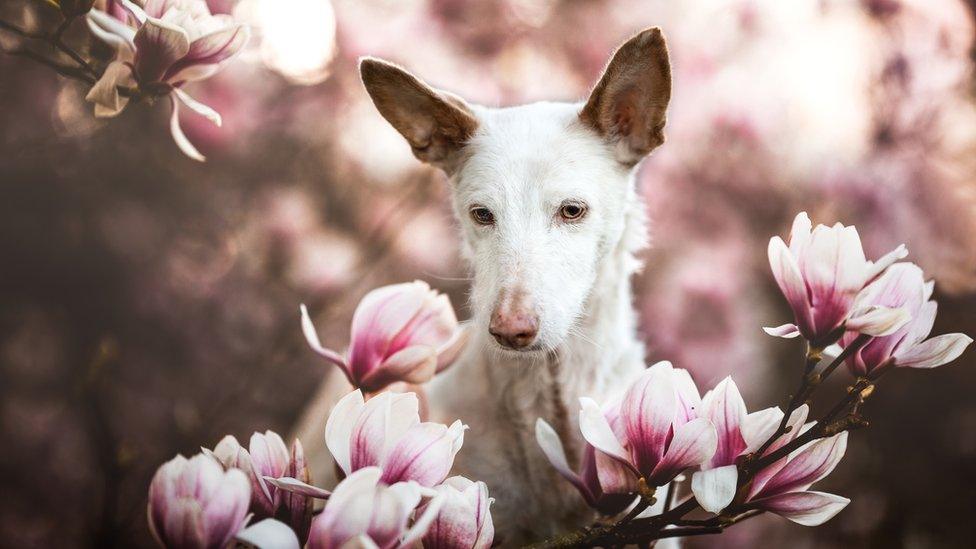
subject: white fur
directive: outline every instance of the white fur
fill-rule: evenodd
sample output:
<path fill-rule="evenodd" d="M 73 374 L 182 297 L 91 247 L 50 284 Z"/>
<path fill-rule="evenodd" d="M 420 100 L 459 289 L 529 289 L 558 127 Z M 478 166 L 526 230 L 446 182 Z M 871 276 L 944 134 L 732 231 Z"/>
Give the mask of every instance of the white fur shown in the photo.
<path fill-rule="evenodd" d="M 429 387 L 433 419 L 443 421 L 459 418 L 471 427 L 455 465 L 456 473 L 485 481 L 496 501 L 492 509 L 499 538 L 506 546 L 582 524 L 588 513 L 578 493 L 557 475 L 535 443 L 533 425 L 540 416 L 557 428 L 578 464 L 582 445 L 577 426 L 578 400 L 582 395 L 602 399 L 615 394 L 644 367 L 642 346 L 636 337 L 629 278 L 638 265 L 633 254 L 645 244 L 646 225 L 643 206 L 634 189 L 633 170 L 614 159 L 612 146 L 577 120 L 580 104 L 538 103 L 503 109 L 475 108 L 481 126 L 467 147 L 470 154 L 453 177 L 455 210 L 474 277 L 471 295 L 473 336 L 462 359 Z M 539 316 L 538 350 L 523 352 L 505 350 L 488 335 L 488 320 L 500 295 L 516 286 L 526 293 Z M 564 199 L 586 202 L 589 210 L 581 222 L 567 224 L 557 217 Z M 495 214 L 495 226 L 479 226 L 471 220 L 467 211 L 473 203 L 487 207 Z"/>
<path fill-rule="evenodd" d="M 558 429 L 573 465 L 578 466 L 583 445 L 577 423 L 580 396 L 589 396 L 601 401 L 616 396 L 644 368 L 644 349 L 637 337 L 629 278 L 639 265 L 633 255 L 646 244 L 646 223 L 643 204 L 635 192 L 634 169 L 615 160 L 613 145 L 579 121 L 580 104 L 538 103 L 502 109 L 473 107 L 480 124 L 452 178 L 454 208 L 464 244 L 464 254 L 473 272 L 471 339 L 461 359 L 429 385 L 432 420 L 448 423 L 458 418 L 471 427 L 455 463 L 454 473 L 485 481 L 495 502 L 492 508 L 497 540 L 508 547 L 586 524 L 593 517 L 578 493 L 553 470 L 534 440 L 534 423 L 540 416 Z M 522 352 L 504 349 L 488 333 L 489 318 L 502 293 L 517 287 L 528 297 L 540 319 L 537 343 Z M 299 433 L 303 441 L 321 437 L 323 402 L 336 389 L 326 389 L 307 414 Z M 589 209 L 578 223 L 566 223 L 556 215 L 564 200 L 583 201 Z M 496 215 L 494 226 L 479 226 L 470 219 L 469 208 L 475 204 L 489 208 Z M 330 477 L 330 464 L 320 459 L 313 462 L 315 478 Z M 315 439 L 308 454 L 321 451 Z"/>

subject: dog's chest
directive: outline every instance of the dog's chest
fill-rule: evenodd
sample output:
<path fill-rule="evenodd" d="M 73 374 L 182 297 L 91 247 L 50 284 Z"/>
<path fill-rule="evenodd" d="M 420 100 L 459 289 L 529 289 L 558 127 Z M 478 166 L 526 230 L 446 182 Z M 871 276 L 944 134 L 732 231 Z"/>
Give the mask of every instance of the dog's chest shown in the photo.
<path fill-rule="evenodd" d="M 471 427 L 454 466 L 458 474 L 485 481 L 495 501 L 491 511 L 506 546 L 553 534 L 587 521 L 591 513 L 576 490 L 558 475 L 537 445 L 534 434 L 536 419 L 543 418 L 559 432 L 571 465 L 578 465 L 583 446 L 578 427 L 579 396 L 589 396 L 601 400 L 614 391 L 618 381 L 631 377 L 620 374 L 622 369 L 637 371 L 641 368 L 640 352 L 634 362 L 627 353 L 605 353 L 590 345 L 526 362 L 509 360 L 497 355 L 490 361 L 471 357 L 456 365 L 457 369 L 436 382 L 432 388 L 435 420 L 447 421 L 459 418 Z"/>

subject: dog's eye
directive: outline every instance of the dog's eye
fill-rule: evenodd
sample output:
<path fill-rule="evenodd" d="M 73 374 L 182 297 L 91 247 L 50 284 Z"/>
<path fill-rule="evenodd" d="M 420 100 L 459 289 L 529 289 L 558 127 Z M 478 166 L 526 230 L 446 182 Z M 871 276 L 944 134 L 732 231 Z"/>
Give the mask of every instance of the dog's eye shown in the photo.
<path fill-rule="evenodd" d="M 493 225 L 495 222 L 495 218 L 493 214 L 489 209 L 482 206 L 475 206 L 470 209 L 469 212 L 472 219 L 479 225 Z"/>
<path fill-rule="evenodd" d="M 570 202 L 564 204 L 560 207 L 559 214 L 562 219 L 566 221 L 576 221 L 581 219 L 586 213 L 586 207 L 584 204 L 576 202 Z"/>

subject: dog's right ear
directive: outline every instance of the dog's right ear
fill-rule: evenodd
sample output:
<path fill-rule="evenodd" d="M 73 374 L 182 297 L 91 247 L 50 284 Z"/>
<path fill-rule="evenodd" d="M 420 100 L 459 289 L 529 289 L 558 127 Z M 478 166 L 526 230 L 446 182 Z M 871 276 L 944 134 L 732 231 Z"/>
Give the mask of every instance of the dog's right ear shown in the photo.
<path fill-rule="evenodd" d="M 660 29 L 655 27 L 640 32 L 618 48 L 579 115 L 581 120 L 613 143 L 618 160 L 629 165 L 633 165 L 663 142 L 666 113 L 671 93 L 671 74 L 667 47 Z"/>
<path fill-rule="evenodd" d="M 360 61 L 361 77 L 368 93 L 381 115 L 407 140 L 418 159 L 443 169 L 449 173 L 455 169 L 462 148 L 478 127 L 478 121 L 471 109 L 462 99 L 452 94 L 432 88 L 402 68 L 383 60 L 366 57 Z"/>

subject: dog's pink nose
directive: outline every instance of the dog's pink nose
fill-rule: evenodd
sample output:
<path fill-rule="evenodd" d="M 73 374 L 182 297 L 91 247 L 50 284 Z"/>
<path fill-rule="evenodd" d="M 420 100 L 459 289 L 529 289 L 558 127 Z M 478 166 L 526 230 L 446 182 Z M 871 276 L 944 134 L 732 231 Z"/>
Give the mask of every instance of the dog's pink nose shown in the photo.
<path fill-rule="evenodd" d="M 493 313 L 489 326 L 489 332 L 501 346 L 516 350 L 528 347 L 535 341 L 538 331 L 538 316 L 531 310 L 518 308 L 511 310 L 501 307 Z"/>

